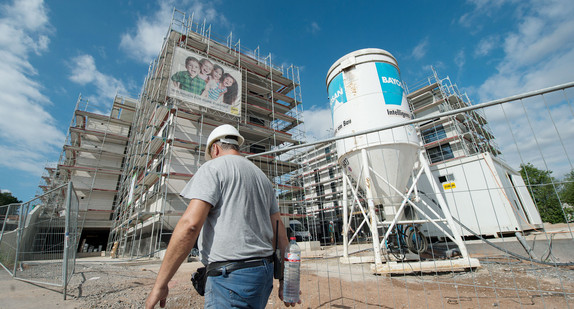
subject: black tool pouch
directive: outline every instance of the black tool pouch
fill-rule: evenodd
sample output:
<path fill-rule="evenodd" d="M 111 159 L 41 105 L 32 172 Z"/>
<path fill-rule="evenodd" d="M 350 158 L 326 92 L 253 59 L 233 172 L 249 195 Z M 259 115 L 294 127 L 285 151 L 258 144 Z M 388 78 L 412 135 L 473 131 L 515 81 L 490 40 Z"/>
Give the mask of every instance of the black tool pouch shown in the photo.
<path fill-rule="evenodd" d="M 283 279 L 283 275 L 282 262 L 281 253 L 279 249 L 278 248 L 273 256 L 274 268 L 274 278 L 279 280 Z"/>
<path fill-rule="evenodd" d="M 193 286 L 198 293 L 199 295 L 204 296 L 207 277 L 207 272 L 206 267 L 200 267 L 202 268 L 198 268 L 196 272 L 192 274 L 191 280 L 193 285 Z"/>
<path fill-rule="evenodd" d="M 281 251 L 278 247 L 278 240 L 279 236 L 278 235 L 279 221 L 276 221 L 275 236 L 275 243 L 273 256 L 274 270 L 274 278 L 277 279 L 282 280 L 283 278 L 283 270 L 282 265 L 283 265 L 282 261 L 283 259 L 281 255 Z"/>

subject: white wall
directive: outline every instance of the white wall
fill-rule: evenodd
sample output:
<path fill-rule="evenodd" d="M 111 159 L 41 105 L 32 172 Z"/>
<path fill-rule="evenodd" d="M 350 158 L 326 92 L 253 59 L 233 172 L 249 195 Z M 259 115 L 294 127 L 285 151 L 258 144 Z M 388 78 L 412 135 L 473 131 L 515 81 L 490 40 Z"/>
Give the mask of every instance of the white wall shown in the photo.
<path fill-rule="evenodd" d="M 506 172 L 513 174 L 517 173 L 499 161 L 494 161 L 489 154 L 485 153 L 436 165 L 431 168 L 434 178 L 438 182 L 439 176 L 447 176 L 449 180 L 442 183 L 438 183 L 441 188 L 441 192 L 447 203 L 453 217 L 479 235 L 494 235 L 539 227 L 542 223 L 539 219 L 539 215 L 533 214 L 532 201 L 528 196 L 521 196 L 521 200 L 530 213 L 528 214 L 513 205 L 512 201 L 517 199 L 515 192 L 506 176 Z M 419 183 L 419 189 L 427 194 L 421 196 L 434 210 L 442 214 L 439 208 L 435 203 L 439 201 L 434 194 L 428 181 L 423 175 Z M 425 226 L 430 234 L 434 236 L 443 235 L 439 230 L 429 224 Z M 459 226 L 459 232 L 470 237 L 471 233 Z M 530 225 L 525 224 L 523 219 L 530 215 Z"/>

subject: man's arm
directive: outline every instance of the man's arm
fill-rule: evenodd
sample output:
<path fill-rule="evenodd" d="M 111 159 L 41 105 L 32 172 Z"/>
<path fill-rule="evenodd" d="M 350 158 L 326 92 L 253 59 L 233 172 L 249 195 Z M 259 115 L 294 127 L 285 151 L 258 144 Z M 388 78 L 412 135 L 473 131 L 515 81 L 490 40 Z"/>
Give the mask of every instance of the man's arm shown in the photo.
<path fill-rule="evenodd" d="M 161 309 L 165 307 L 166 300 L 168 293 L 168 283 L 182 263 L 186 259 L 193 247 L 210 210 L 212 206 L 207 202 L 193 198 L 190 202 L 186 210 L 178 222 L 170 240 L 165 256 L 157 276 L 155 284 L 146 301 L 146 308 L 154 308 L 159 301 Z"/>
<path fill-rule="evenodd" d="M 289 244 L 289 240 L 288 240 L 285 227 L 282 221 L 281 222 L 280 212 L 278 212 L 270 216 L 274 233 L 273 244 L 278 243 L 278 249 L 282 250 L 281 251 L 281 257 L 284 257 L 285 252 Z M 276 231 L 275 228 L 277 225 L 278 223 L 278 228 Z"/>

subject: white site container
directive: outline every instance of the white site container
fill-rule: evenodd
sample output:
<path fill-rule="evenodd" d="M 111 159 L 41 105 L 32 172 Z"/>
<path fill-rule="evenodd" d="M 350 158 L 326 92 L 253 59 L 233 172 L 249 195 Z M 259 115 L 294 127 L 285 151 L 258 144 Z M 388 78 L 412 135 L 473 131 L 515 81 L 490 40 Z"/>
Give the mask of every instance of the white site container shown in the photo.
<path fill-rule="evenodd" d="M 326 82 L 328 89 L 335 137 L 411 120 L 412 116 L 402 84 L 396 59 L 386 50 L 368 48 L 349 53 L 335 62 L 328 71 Z M 402 199 L 391 187 L 404 191 L 416 160 L 420 142 L 413 125 L 391 129 L 336 141 L 339 164 L 365 189 L 368 184 L 372 184 L 373 202 L 377 205 L 383 204 L 386 220 L 392 220 L 395 216 Z M 361 151 L 366 150 L 369 165 L 373 171 L 369 180 L 361 174 L 363 163 Z"/>
<path fill-rule="evenodd" d="M 440 192 L 446 200 L 452 216 L 478 235 L 497 236 L 518 231 L 538 229 L 543 227 L 542 221 L 539 214 L 520 174 L 502 161 L 488 153 L 483 153 L 430 166 L 435 179 L 439 180 Z M 442 213 L 436 202 L 437 198 L 426 178 L 421 178 L 418 183 L 418 187 L 421 199 L 428 203 L 438 214 Z M 424 233 L 431 236 L 441 236 L 445 235 L 431 224 L 426 224 L 423 229 Z M 469 231 L 456 224 L 462 236 L 474 236 Z M 432 217 L 431 212 L 426 213 Z"/>

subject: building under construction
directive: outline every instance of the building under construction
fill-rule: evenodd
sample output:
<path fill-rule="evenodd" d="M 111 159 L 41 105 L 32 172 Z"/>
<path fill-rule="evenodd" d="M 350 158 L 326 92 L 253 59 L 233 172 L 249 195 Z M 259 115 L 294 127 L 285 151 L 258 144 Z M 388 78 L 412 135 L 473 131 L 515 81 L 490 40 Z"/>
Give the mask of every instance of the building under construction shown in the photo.
<path fill-rule="evenodd" d="M 108 250 L 118 255 L 133 256 L 152 255 L 165 248 L 173 229 L 189 203 L 178 194 L 204 161 L 205 142 L 211 131 L 220 124 L 232 124 L 246 139 L 240 150 L 244 156 L 301 143 L 305 138 L 301 124 L 302 104 L 298 68 L 293 65 L 287 68 L 274 65 L 270 55 L 263 57 L 259 55 L 259 48 L 252 50 L 246 49 L 230 35 L 224 40 L 215 39 L 208 24 L 196 22 L 193 17 L 175 10 L 160 53 L 150 66 L 138 101 L 116 95 L 110 114 L 105 115 L 89 112 L 88 102 L 79 97 L 59 165 L 47 167 L 41 187 L 45 192 L 65 182 L 72 181 L 80 201 L 83 225 L 80 250 L 85 252 Z M 254 161 L 273 181 L 278 192 L 292 189 L 281 181 L 299 167 L 286 156 L 278 157 L 262 155 Z M 218 93 L 208 91 L 228 81 L 226 91 Z M 290 213 L 289 204 L 281 204 L 281 211 L 285 214 Z M 192 89 L 187 84 L 190 80 L 201 85 Z"/>
<path fill-rule="evenodd" d="M 117 199 L 118 187 L 123 171 L 126 149 L 137 105 L 137 100 L 117 96 L 114 100 L 109 114 L 105 115 L 89 112 L 89 102 L 80 96 L 77 101 L 68 132 L 66 142 L 63 148 L 57 166 L 47 166 L 42 178 L 43 183 L 40 187 L 44 193 L 71 181 L 79 201 L 80 215 L 78 219 L 80 228 L 83 228 L 81 248 L 81 252 L 98 251 L 105 249 L 110 228 L 113 223 L 113 214 Z M 55 204 L 55 208 L 64 206 Z M 59 209 L 55 209 L 54 213 L 58 213 Z"/>
<path fill-rule="evenodd" d="M 150 67 L 133 120 L 107 248 L 120 255 L 135 256 L 152 255 L 165 248 L 173 229 L 189 203 L 178 194 L 204 161 L 205 144 L 207 137 L 214 128 L 222 124 L 230 124 L 236 127 L 245 139 L 240 151 L 245 155 L 263 152 L 281 147 L 300 143 L 304 138 L 301 126 L 301 97 L 298 68 L 293 66 L 287 68 L 275 66 L 272 62 L 271 55 L 260 57 L 259 52 L 245 49 L 229 35 L 225 41 L 215 39 L 209 26 L 197 23 L 192 17 L 174 10 L 174 16 L 160 53 Z M 298 169 L 296 164 L 270 156 L 259 156 L 255 162 L 277 185 L 281 182 L 276 180 Z M 183 82 L 178 76 L 197 73 L 189 70 L 190 66 L 197 66 L 201 71 L 197 77 L 204 73 L 208 76 L 203 91 L 182 87 Z M 207 93 L 210 82 L 217 81 L 218 77 L 230 79 L 226 94 L 219 96 Z"/>

